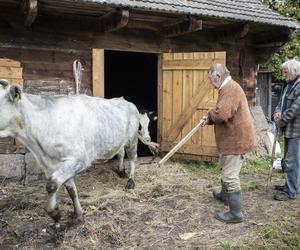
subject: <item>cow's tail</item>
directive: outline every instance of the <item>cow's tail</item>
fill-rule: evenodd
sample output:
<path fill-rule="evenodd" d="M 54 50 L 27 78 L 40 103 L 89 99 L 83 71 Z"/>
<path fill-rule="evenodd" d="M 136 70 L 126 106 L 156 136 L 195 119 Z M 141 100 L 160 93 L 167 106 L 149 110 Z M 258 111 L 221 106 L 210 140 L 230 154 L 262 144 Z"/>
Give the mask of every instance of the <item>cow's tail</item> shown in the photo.
<path fill-rule="evenodd" d="M 153 155 L 158 155 L 159 151 L 159 144 L 151 141 L 146 140 L 139 132 L 138 134 L 138 138 L 143 144 L 147 145 L 149 149 Z"/>

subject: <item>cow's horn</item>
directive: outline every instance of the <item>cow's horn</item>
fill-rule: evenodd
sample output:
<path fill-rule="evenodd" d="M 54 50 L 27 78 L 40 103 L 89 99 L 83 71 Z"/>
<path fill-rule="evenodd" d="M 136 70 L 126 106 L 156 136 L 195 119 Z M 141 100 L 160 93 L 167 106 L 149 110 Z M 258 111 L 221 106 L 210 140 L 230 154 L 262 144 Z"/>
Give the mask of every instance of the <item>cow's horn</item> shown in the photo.
<path fill-rule="evenodd" d="M 8 86 L 9 84 L 6 80 L 0 79 L 0 83 L 4 88 Z"/>

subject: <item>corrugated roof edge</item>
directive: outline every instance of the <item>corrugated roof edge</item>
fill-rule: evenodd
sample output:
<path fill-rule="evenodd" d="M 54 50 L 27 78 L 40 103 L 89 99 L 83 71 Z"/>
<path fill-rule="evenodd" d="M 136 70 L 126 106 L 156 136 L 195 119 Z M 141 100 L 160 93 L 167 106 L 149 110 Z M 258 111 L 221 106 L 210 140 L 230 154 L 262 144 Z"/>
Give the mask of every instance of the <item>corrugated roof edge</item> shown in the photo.
<path fill-rule="evenodd" d="M 279 21 L 268 22 L 267 20 L 271 20 L 266 17 L 266 20 L 267 21 L 261 20 L 252 20 L 250 17 L 246 18 L 237 18 L 232 15 L 222 16 L 215 15 L 211 14 L 205 14 L 197 12 L 186 11 L 182 11 L 177 9 L 170 9 L 166 10 L 161 8 L 149 7 L 143 6 L 142 4 L 138 5 L 136 3 L 134 4 L 126 4 L 118 3 L 120 4 L 109 2 L 111 3 L 103 2 L 105 3 L 98 2 L 99 5 L 105 5 L 115 7 L 124 7 L 154 12 L 155 11 L 163 13 L 170 13 L 187 14 L 191 14 L 197 16 L 203 16 L 216 18 L 221 19 L 226 19 L 242 21 L 256 23 L 267 24 L 272 26 L 287 27 L 293 29 L 300 29 L 300 24 L 297 23 L 296 20 L 282 16 L 287 21 Z M 97 3 L 97 1 L 96 1 L 92 1 L 90 2 Z M 87 2 L 89 1 L 84 0 L 83 2 Z M 279 12 L 278 15 L 280 15 Z"/>

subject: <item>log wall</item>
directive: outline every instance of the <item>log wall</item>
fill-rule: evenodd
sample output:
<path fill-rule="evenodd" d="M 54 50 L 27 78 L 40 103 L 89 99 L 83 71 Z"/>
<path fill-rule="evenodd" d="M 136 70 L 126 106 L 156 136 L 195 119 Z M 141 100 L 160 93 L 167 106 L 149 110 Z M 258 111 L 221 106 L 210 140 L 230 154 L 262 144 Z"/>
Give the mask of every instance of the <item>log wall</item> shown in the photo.
<path fill-rule="evenodd" d="M 0 48 L 0 58 L 7 58 L 16 60 L 20 62 L 23 69 L 23 87 L 25 92 L 37 94 L 37 93 L 62 94 L 75 93 L 75 88 L 76 86 L 73 74 L 73 60 L 80 59 L 83 65 L 84 69 L 82 72 L 81 89 L 80 93 L 92 94 L 92 58 L 90 50 L 81 50 L 68 52 L 66 51 L 43 50 L 31 49 L 18 49 Z"/>

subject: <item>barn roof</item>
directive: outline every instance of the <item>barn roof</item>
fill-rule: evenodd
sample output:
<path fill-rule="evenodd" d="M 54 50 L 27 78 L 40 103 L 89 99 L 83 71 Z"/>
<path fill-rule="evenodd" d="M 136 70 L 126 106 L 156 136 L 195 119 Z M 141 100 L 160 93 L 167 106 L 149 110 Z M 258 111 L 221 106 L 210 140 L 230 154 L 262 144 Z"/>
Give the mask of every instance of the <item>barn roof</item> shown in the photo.
<path fill-rule="evenodd" d="M 145 10 L 149 11 L 185 14 L 218 18 L 235 20 L 247 22 L 251 22 L 291 28 L 300 28 L 300 26 L 294 21 L 296 20 L 281 15 L 272 9 L 266 7 L 258 0 L 76 0 L 79 2 L 91 3 L 112 6 L 126 7 Z"/>

